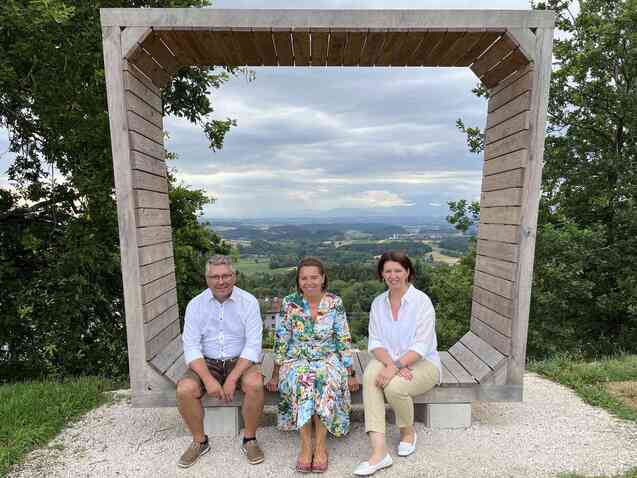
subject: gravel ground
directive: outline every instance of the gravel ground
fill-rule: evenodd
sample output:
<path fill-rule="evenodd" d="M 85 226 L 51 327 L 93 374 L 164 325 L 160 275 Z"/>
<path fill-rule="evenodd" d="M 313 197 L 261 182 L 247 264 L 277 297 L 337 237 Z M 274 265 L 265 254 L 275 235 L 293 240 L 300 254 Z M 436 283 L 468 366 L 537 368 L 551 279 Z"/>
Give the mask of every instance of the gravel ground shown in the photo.
<path fill-rule="evenodd" d="M 417 422 L 419 437 L 417 453 L 407 458 L 399 458 L 393 450 L 394 465 L 375 476 L 467 478 L 496 477 L 553 477 L 563 472 L 575 472 L 587 475 L 617 474 L 637 465 L 637 424 L 616 419 L 603 410 L 586 405 L 570 390 L 532 374 L 526 374 L 524 403 L 474 403 L 472 427 L 465 430 L 429 430 Z M 250 466 L 239 451 L 240 438 L 211 438 L 212 451 L 187 471 L 177 468 L 176 461 L 191 440 L 175 409 L 132 409 L 125 398 L 93 411 L 64 431 L 45 448 L 31 453 L 23 465 L 13 471 L 10 477 L 154 477 L 282 477 L 298 475 L 293 469 L 298 444 L 296 433 L 281 432 L 271 425 L 275 417 L 271 413 L 265 418 L 270 425 L 260 429 L 258 437 L 267 458 L 262 465 Z M 368 446 L 361 422 L 355 422 L 348 437 L 329 440 L 330 467 L 325 476 L 350 476 L 356 464 L 367 458 Z M 390 441 L 395 448 L 399 437 L 397 428 L 391 425 L 388 430 Z"/>

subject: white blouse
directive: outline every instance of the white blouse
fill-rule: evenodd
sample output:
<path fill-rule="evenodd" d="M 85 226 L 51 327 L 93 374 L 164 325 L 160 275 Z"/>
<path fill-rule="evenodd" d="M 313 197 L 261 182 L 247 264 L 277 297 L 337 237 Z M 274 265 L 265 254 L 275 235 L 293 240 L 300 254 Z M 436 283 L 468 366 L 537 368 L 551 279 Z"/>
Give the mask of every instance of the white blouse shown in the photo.
<path fill-rule="evenodd" d="M 388 290 L 374 299 L 370 310 L 368 350 L 372 352 L 376 348 L 384 348 L 393 360 L 398 360 L 409 351 L 413 351 L 436 366 L 439 372 L 439 384 L 442 379 L 442 367 L 437 348 L 437 340 L 435 330 L 435 312 L 432 302 L 426 294 L 410 285 L 407 291 L 402 298 L 396 322 L 392 317 Z"/>

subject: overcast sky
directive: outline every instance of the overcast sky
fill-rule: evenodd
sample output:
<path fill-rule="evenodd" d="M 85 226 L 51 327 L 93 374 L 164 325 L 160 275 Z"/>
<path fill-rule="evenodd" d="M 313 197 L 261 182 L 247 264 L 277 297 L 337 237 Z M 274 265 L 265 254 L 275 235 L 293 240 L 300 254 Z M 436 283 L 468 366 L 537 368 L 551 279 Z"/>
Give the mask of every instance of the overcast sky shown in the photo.
<path fill-rule="evenodd" d="M 177 169 L 177 177 L 189 186 L 206 190 L 217 202 L 205 211 L 211 218 L 260 217 L 283 217 L 326 214 L 335 210 L 358 210 L 362 216 L 370 211 L 413 216 L 423 214 L 446 215 L 446 201 L 463 198 L 478 199 L 481 179 L 481 162 L 477 156 L 468 152 L 464 136 L 455 127 L 456 118 L 462 118 L 468 126 L 485 125 L 486 102 L 470 93 L 477 80 L 467 68 L 255 68 L 256 78 L 249 83 L 244 76 L 233 78 L 214 94 L 215 118 L 236 118 L 238 125 L 229 132 L 222 151 L 211 153 L 201 130 L 185 121 L 167 117 L 165 125 L 170 136 L 166 147 L 180 156 L 169 165 Z M 528 3 L 520 0 L 449 0 L 445 1 L 375 0 L 358 1 L 318 0 L 217 0 L 214 8 L 457 8 L 528 9 Z M 12 159 L 7 151 L 7 132 L 0 130 L 0 185 L 7 185 L 5 172 Z"/>

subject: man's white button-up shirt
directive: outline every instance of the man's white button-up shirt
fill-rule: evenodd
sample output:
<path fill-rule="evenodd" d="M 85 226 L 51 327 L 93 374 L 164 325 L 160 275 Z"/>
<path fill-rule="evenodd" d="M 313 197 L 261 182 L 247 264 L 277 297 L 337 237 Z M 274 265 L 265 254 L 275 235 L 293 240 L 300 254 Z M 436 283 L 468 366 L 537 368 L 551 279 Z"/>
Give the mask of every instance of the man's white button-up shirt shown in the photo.
<path fill-rule="evenodd" d="M 191 300 L 186 307 L 184 330 L 182 335 L 185 362 L 189 363 L 198 358 L 206 357 L 216 359 L 224 359 L 238 357 L 242 357 L 253 362 L 260 362 L 262 357 L 262 320 L 257 299 L 250 293 L 234 286 L 230 297 L 221 303 L 215 299 L 212 291 L 208 288 Z"/>
<path fill-rule="evenodd" d="M 374 299 L 370 310 L 368 350 L 372 352 L 375 348 L 384 348 L 393 360 L 398 360 L 409 351 L 413 351 L 417 353 L 423 358 L 433 363 L 439 369 L 439 383 L 442 379 L 442 367 L 437 348 L 437 340 L 435 330 L 435 311 L 432 303 L 428 296 L 423 292 L 411 285 L 402 298 L 396 322 L 392 318 L 391 307 L 388 290 Z"/>

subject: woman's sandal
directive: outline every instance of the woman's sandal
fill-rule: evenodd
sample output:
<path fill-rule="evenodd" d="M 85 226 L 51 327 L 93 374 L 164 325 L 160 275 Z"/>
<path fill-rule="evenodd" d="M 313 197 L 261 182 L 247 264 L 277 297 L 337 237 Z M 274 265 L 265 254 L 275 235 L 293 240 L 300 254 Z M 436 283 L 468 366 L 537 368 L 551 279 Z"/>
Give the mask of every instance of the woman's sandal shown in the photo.
<path fill-rule="evenodd" d="M 295 468 L 296 471 L 302 473 L 308 473 L 312 472 L 313 467 L 312 466 L 312 462 L 308 463 L 304 463 L 298 459 L 297 460 Z"/>
<path fill-rule="evenodd" d="M 327 471 L 328 467 L 329 456 L 326 453 L 326 459 L 325 463 L 319 464 L 314 462 L 314 457 L 311 466 L 311 471 L 317 473 L 323 473 Z"/>

